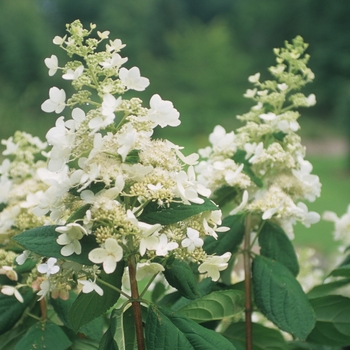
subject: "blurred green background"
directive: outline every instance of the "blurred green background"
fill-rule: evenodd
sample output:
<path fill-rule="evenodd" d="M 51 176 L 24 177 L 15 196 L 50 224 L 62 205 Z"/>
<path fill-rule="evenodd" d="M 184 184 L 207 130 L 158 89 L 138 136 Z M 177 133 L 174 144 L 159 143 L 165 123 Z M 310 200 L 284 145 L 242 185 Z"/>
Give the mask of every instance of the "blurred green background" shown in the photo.
<path fill-rule="evenodd" d="M 171 100 L 180 112 L 182 123 L 180 127 L 158 130 L 156 136 L 169 138 L 193 151 L 206 145 L 208 134 L 219 123 L 230 130 L 240 125 L 234 117 L 250 108 L 250 102 L 242 97 L 244 93 L 250 86 L 246 77 L 259 71 L 264 79 L 268 77 L 267 68 L 275 63 L 272 48 L 283 46 L 284 42 L 300 34 L 310 45 L 308 52 L 311 56 L 310 66 L 316 75 L 315 82 L 307 87 L 306 93 L 316 93 L 318 103 L 314 108 L 301 110 L 301 134 L 305 141 L 316 141 L 308 159 L 315 163 L 315 170 L 324 184 L 324 196 L 309 207 L 320 212 L 326 209 L 334 211 L 339 215 L 345 212 L 350 199 L 349 169 L 350 163 L 345 141 L 350 139 L 350 1 L 307 0 L 84 0 L 0 0 L 0 138 L 9 138 L 18 128 L 44 138 L 46 132 L 54 123 L 57 116 L 43 113 L 40 109 L 41 103 L 47 98 L 49 88 L 54 85 L 65 89 L 69 85 L 57 75 L 50 79 L 43 61 L 47 57 L 56 54 L 62 63 L 65 59 L 64 52 L 52 44 L 53 36 L 65 34 L 65 24 L 79 18 L 85 26 L 95 22 L 100 31 L 109 30 L 112 38 L 120 38 L 127 45 L 121 54 L 130 58 L 125 67 L 139 66 L 142 74 L 150 79 L 151 83 L 148 89 L 139 95 L 146 103 L 151 95 L 158 93 L 165 99 Z M 308 230 L 300 229 L 297 235 L 297 241 L 309 244 L 326 251 L 333 246 L 330 234 L 332 224 L 318 224 Z M 330 140 L 329 148 L 318 149 L 318 144 L 324 146 L 324 139 Z M 343 147 L 333 149 L 332 142 L 341 140 Z"/>

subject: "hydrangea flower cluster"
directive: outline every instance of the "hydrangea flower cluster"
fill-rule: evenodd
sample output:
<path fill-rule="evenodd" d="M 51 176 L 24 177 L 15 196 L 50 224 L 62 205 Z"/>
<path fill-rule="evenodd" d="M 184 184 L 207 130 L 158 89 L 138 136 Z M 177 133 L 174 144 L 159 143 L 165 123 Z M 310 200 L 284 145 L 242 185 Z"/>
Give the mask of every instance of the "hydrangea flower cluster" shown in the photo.
<path fill-rule="evenodd" d="M 321 185 L 318 176 L 312 174 L 312 164 L 304 159 L 305 149 L 297 133 L 299 126 L 297 120 L 300 115 L 295 109 L 299 107 L 310 107 L 316 103 L 315 95 L 306 96 L 297 90 L 313 80 L 314 74 L 307 66 L 309 56 L 303 53 L 307 47 L 302 38 L 297 36 L 291 43 L 286 42 L 285 48 L 274 50 L 277 64 L 269 69 L 275 80 L 261 81 L 260 72 L 248 78 L 255 87 L 247 90 L 244 96 L 253 100 L 255 104 L 248 113 L 237 117 L 246 124 L 235 132 L 228 132 L 221 126 L 216 126 L 209 139 L 212 146 L 199 150 L 202 160 L 196 167 L 199 182 L 213 191 L 213 199 L 223 204 L 230 201 L 230 215 L 243 211 L 256 214 L 264 220 L 271 219 L 281 225 L 289 236 L 293 238 L 293 226 L 298 220 L 307 227 L 320 220 L 319 214 L 310 212 L 303 201 L 313 201 L 320 196 Z"/>
<path fill-rule="evenodd" d="M 30 254 L 38 264 L 28 281 L 42 298 L 50 292 L 53 297 L 68 298 L 68 292 L 78 279 L 84 293 L 95 291 L 102 296 L 103 291 L 95 281 L 102 270 L 107 274 L 113 273 L 120 261 L 135 257 L 138 264 L 137 276 L 162 272 L 169 258 L 198 263 L 200 273 L 205 273 L 215 280 L 219 278 L 219 272 L 227 267 L 230 253 L 219 256 L 208 256 L 202 248 L 206 236 L 216 236 L 216 231 L 226 231 L 221 225 L 221 212 L 215 204 L 208 199 L 211 191 L 197 181 L 193 166 L 197 164 L 199 156 L 195 154 L 183 155 L 181 147 L 166 140 L 152 138 L 154 127 L 179 126 L 179 113 L 170 101 L 163 100 L 158 94 L 152 96 L 149 102 L 149 108 L 144 107 L 140 98 L 125 99 L 123 95 L 129 90 L 142 91 L 149 85 L 149 80 L 141 75 L 140 71 L 136 66 L 129 69 L 122 66 L 128 59 L 120 55 L 120 51 L 125 45 L 118 39 L 108 41 L 103 52 L 96 51 L 97 46 L 109 38 L 109 32 L 97 32 L 98 39 L 90 37 L 95 26 L 91 25 L 90 30 L 85 30 L 79 20 L 67 26 L 68 36 L 54 38 L 53 42 L 75 59 L 60 67 L 57 56 L 53 55 L 44 61 L 51 76 L 62 70 L 62 78 L 72 82 L 75 93 L 67 99 L 65 90 L 53 86 L 49 92 L 49 97 L 41 106 L 44 112 L 61 114 L 67 107 L 71 107 L 71 119 L 59 116 L 54 127 L 47 132 L 46 139 L 51 148 L 46 154 L 47 162 L 41 161 L 29 167 L 22 161 L 23 170 L 6 160 L 1 167 L 1 182 L 9 188 L 8 192 L 1 192 L 1 201 L 7 206 L 0 214 L 3 232 L 13 229 L 15 220 L 22 208 L 26 209 L 32 221 L 30 225 L 18 225 L 18 231 L 49 224 L 55 225 L 56 243 L 60 248 L 60 253 L 67 260 L 49 256 L 43 261 L 27 251 L 17 257 L 17 263 L 22 265 Z M 86 237 L 94 237 L 95 247 L 87 253 L 92 266 L 83 266 L 69 260 L 74 255 L 81 255 Z M 25 149 L 24 159 L 31 157 L 29 144 L 39 155 L 47 145 L 22 133 L 17 139 L 24 135 Z M 20 146 L 11 139 L 6 142 L 7 149 L 4 154 L 18 154 Z M 189 207 L 189 214 L 176 218 L 178 208 L 184 213 Z M 173 210 L 172 219 L 157 219 Z M 11 204 L 17 196 L 22 196 L 20 205 Z M 12 191 L 12 184 L 16 181 L 16 185 Z"/>

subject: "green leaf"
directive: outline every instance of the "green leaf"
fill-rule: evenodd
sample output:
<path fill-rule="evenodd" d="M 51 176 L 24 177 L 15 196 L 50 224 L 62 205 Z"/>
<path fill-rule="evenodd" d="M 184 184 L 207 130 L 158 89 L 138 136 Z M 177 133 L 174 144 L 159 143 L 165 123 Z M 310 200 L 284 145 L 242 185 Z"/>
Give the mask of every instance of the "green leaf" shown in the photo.
<path fill-rule="evenodd" d="M 287 350 L 287 344 L 282 335 L 281 332 L 275 329 L 268 328 L 260 324 L 254 323 L 252 324 L 253 344 L 253 350 Z M 246 341 L 245 336 L 246 331 L 244 322 L 239 322 L 237 323 L 233 323 L 227 328 L 223 334 L 224 336 L 234 343 L 237 342 L 241 344 L 245 350 Z"/>
<path fill-rule="evenodd" d="M 66 224 L 71 223 L 73 223 L 77 221 L 83 219 L 88 209 L 89 210 L 91 206 L 91 204 L 85 204 L 79 208 L 67 219 Z"/>
<path fill-rule="evenodd" d="M 45 257 L 55 257 L 55 258 L 73 261 L 85 265 L 94 265 L 88 258 L 88 255 L 91 250 L 98 247 L 94 235 L 84 236 L 81 240 L 82 251 L 80 255 L 74 254 L 67 257 L 63 256 L 60 252 L 63 246 L 58 244 L 56 241 L 59 234 L 55 230 L 59 225 L 49 225 L 45 226 L 39 227 L 25 231 L 20 234 L 13 237 L 13 239 L 26 249 Z"/>
<path fill-rule="evenodd" d="M 332 346 L 343 346 L 350 345 L 350 299 L 339 295 L 335 295 L 331 296 L 326 296 L 309 300 L 314 309 L 316 314 L 316 325 L 315 327 L 306 340 L 313 343 Z"/>
<path fill-rule="evenodd" d="M 134 149 L 127 154 L 125 161 L 126 164 L 135 164 L 139 162 L 140 160 L 139 156 L 140 150 Z"/>
<path fill-rule="evenodd" d="M 191 302 L 180 309 L 177 312 L 186 317 L 200 323 L 215 320 L 219 320 L 226 317 L 232 317 L 241 314 L 244 310 L 244 293 L 234 290 L 224 290 L 222 291 L 216 291 Z"/>
<path fill-rule="evenodd" d="M 228 203 L 234 199 L 237 194 L 237 189 L 231 186 L 223 186 L 213 192 L 211 196 L 212 200 L 221 208 Z"/>
<path fill-rule="evenodd" d="M 112 314 L 112 318 L 114 318 L 112 335 L 113 333 L 113 338 L 117 345 L 119 350 L 123 350 L 134 349 L 135 345 L 137 344 L 135 328 L 133 312 L 130 306 L 125 312 L 121 309 L 114 310 Z"/>
<path fill-rule="evenodd" d="M 99 343 L 90 339 L 80 338 L 75 338 L 72 345 L 70 349 L 73 350 L 98 350 L 99 348 Z M 114 350 L 111 348 L 107 350 Z"/>
<path fill-rule="evenodd" d="M 318 285 L 311 289 L 307 294 L 308 298 L 312 299 L 332 294 L 341 294 L 337 291 L 341 288 L 346 286 L 350 284 L 350 279 L 348 278 L 346 279 L 338 280 L 336 281 L 320 285 Z"/>
<path fill-rule="evenodd" d="M 287 134 L 281 131 L 280 132 L 274 133 L 273 134 L 274 138 L 278 140 L 279 141 L 283 142 L 284 139 Z"/>
<path fill-rule="evenodd" d="M 343 277 L 350 278 L 350 264 L 346 265 L 342 265 L 333 270 L 329 275 L 330 276 L 339 277 Z"/>
<path fill-rule="evenodd" d="M 184 220 L 192 216 L 197 215 L 203 212 L 207 211 L 211 211 L 218 210 L 218 208 L 212 201 L 207 198 L 203 198 L 204 202 L 203 204 L 192 203 L 188 205 L 181 203 L 172 203 L 167 207 L 160 207 L 156 202 L 152 202 L 148 204 L 145 208 L 143 212 L 138 218 L 138 220 L 150 224 L 156 224 L 167 225 L 179 222 Z"/>
<path fill-rule="evenodd" d="M 72 343 L 66 335 L 59 326 L 52 322 L 49 321 L 39 322 L 33 325 L 23 337 L 17 344 L 13 350 L 24 350 L 22 349 L 31 350 L 43 349 L 58 350 L 66 350 Z"/>
<path fill-rule="evenodd" d="M 163 273 L 166 279 L 170 285 L 178 290 L 183 297 L 190 299 L 197 299 L 200 295 L 198 291 L 197 284 L 192 271 L 186 262 L 177 260 L 174 260 L 170 266 L 165 266 L 165 270 Z"/>
<path fill-rule="evenodd" d="M 288 268 L 276 261 L 258 255 L 254 257 L 252 273 L 254 288 L 255 301 L 257 306 L 265 316 L 279 327 L 280 329 L 290 333 L 300 340 L 305 340 L 308 335 L 314 327 L 316 321 L 314 312 L 307 298 L 300 285 Z"/>
<path fill-rule="evenodd" d="M 90 322 L 104 313 L 119 300 L 120 293 L 113 289 L 103 284 L 100 285 L 104 292 L 103 296 L 101 296 L 94 291 L 86 294 L 81 292 L 68 311 L 68 321 L 75 331 L 77 331 L 84 325 Z M 116 269 L 112 274 L 107 274 L 102 271 L 99 277 L 104 281 L 120 289 L 121 287 L 121 281 L 124 270 L 124 262 L 120 261 L 117 265 Z"/>
<path fill-rule="evenodd" d="M 297 276 L 299 272 L 299 266 L 298 261 L 293 245 L 281 227 L 276 224 L 269 221 L 266 221 L 259 235 L 259 244 L 261 248 L 260 253 L 261 255 L 277 261 L 284 265 L 291 271 L 294 276 Z"/>
<path fill-rule="evenodd" d="M 147 350 L 181 349 L 182 350 L 209 350 L 214 349 L 237 350 L 228 340 L 218 333 L 214 331 L 205 328 L 193 321 L 177 313 L 151 305 L 148 309 L 145 331 L 146 337 L 146 344 Z"/>
<path fill-rule="evenodd" d="M 243 239 L 244 233 L 244 215 L 235 215 L 233 216 L 229 216 L 224 219 L 222 223 L 222 226 L 230 227 L 230 230 L 226 232 L 218 232 L 218 238 L 216 239 L 213 237 L 208 236 L 205 240 L 203 248 L 209 255 L 216 253 L 217 255 L 221 255 L 227 252 L 235 252 L 241 243 Z"/>
<path fill-rule="evenodd" d="M 263 183 L 261 179 L 256 176 L 251 168 L 251 164 L 249 163 L 249 159 L 245 159 L 246 153 L 246 151 L 242 150 L 238 150 L 234 155 L 232 158 L 235 162 L 240 164 L 243 163 L 244 165 L 243 170 L 259 188 L 263 186 Z"/>
<path fill-rule="evenodd" d="M 34 295 L 32 289 L 26 287 L 26 293 L 23 292 L 24 289 L 20 289 L 19 291 L 23 298 L 24 302 L 22 303 L 17 300 L 14 296 L 9 296 L 4 294 L 0 294 L 0 335 L 11 329 L 17 322 L 21 317 L 24 312 L 33 299 Z"/>

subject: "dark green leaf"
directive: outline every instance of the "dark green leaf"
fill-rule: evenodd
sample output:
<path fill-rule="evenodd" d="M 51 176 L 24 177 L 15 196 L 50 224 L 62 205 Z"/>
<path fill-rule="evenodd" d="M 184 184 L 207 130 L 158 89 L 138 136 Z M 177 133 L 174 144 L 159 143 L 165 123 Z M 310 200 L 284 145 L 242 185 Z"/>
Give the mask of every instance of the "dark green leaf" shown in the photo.
<path fill-rule="evenodd" d="M 165 270 L 163 273 L 166 279 L 170 285 L 178 290 L 183 297 L 190 299 L 194 299 L 199 297 L 200 295 L 198 291 L 197 284 L 192 271 L 186 262 L 177 260 L 174 260 L 170 266 L 165 266 Z"/>
<path fill-rule="evenodd" d="M 314 312 L 307 298 L 300 285 L 291 272 L 283 265 L 276 261 L 258 255 L 254 257 L 252 273 L 253 277 L 255 300 L 257 306 L 266 317 L 277 325 L 280 329 L 290 333 L 300 340 L 305 340 L 308 335 L 314 327 L 316 321 Z"/>
<path fill-rule="evenodd" d="M 37 262 L 31 259 L 27 259 L 24 263 L 25 264 L 20 265 L 16 265 L 15 270 L 18 273 L 16 274 L 21 274 L 26 272 L 30 272 L 37 264 Z"/>
<path fill-rule="evenodd" d="M 218 333 L 203 327 L 191 320 L 174 312 L 151 305 L 148 310 L 145 332 L 146 336 L 146 342 L 147 350 L 181 349 L 182 350 L 210 350 L 215 349 L 236 350 L 236 348 L 226 339 Z"/>
<path fill-rule="evenodd" d="M 237 194 L 237 189 L 231 186 L 224 186 L 220 188 L 214 191 L 214 192 L 211 196 L 212 200 L 221 208 L 228 203 L 234 199 Z"/>
<path fill-rule="evenodd" d="M 336 281 L 320 285 L 318 285 L 311 289 L 307 294 L 308 298 L 312 299 L 332 294 L 341 294 L 337 291 L 343 287 L 348 286 L 350 283 L 350 279 L 348 278 L 346 279 L 338 280 Z"/>
<path fill-rule="evenodd" d="M 340 347 L 332 347 L 315 344 L 307 342 L 294 341 L 288 343 L 288 350 L 346 350 Z"/>
<path fill-rule="evenodd" d="M 218 208 L 212 201 L 207 198 L 203 198 L 205 203 L 201 204 L 192 203 L 188 205 L 181 203 L 172 203 L 167 207 L 160 207 L 156 202 L 152 202 L 148 204 L 145 208 L 143 212 L 139 217 L 139 221 L 142 221 L 149 224 L 156 224 L 167 225 L 175 223 L 186 219 L 190 217 L 201 213 L 207 211 L 211 211 L 218 210 Z"/>
<path fill-rule="evenodd" d="M 204 296 L 189 303 L 177 311 L 178 313 L 199 323 L 215 320 L 219 320 L 228 317 L 236 316 L 242 313 L 244 309 L 244 295 L 242 292 L 234 290 L 225 290 L 221 291 L 216 291 Z"/>
<path fill-rule="evenodd" d="M 83 219 L 88 209 L 89 210 L 91 206 L 91 204 L 86 204 L 76 210 L 71 216 L 67 219 L 66 224 L 75 222 L 75 221 Z"/>
<path fill-rule="evenodd" d="M 113 337 L 113 335 L 109 327 L 105 333 L 104 333 L 99 345 L 98 350 L 119 350 L 117 345 Z"/>
<path fill-rule="evenodd" d="M 299 272 L 299 266 L 296 254 L 293 246 L 291 242 L 281 227 L 276 224 L 269 221 L 266 221 L 259 235 L 259 243 L 261 248 L 260 253 L 261 255 L 277 261 L 284 265 L 291 271 L 294 276 L 297 276 Z"/>
<path fill-rule="evenodd" d="M 333 270 L 329 275 L 331 276 L 338 277 L 343 277 L 350 278 L 350 264 L 346 265 L 342 265 Z"/>
<path fill-rule="evenodd" d="M 22 233 L 13 237 L 13 239 L 26 249 L 45 257 L 54 257 L 60 259 L 70 260 L 85 265 L 94 265 L 88 258 L 88 255 L 91 250 L 98 247 L 94 235 L 84 236 L 81 240 L 82 251 L 80 255 L 74 254 L 68 257 L 62 256 L 60 252 L 63 246 L 58 244 L 56 241 L 58 237 L 59 233 L 54 230 L 59 226 L 55 225 L 44 226 L 25 231 Z"/>
<path fill-rule="evenodd" d="M 232 158 L 235 162 L 240 164 L 244 164 L 244 166 L 243 170 L 259 188 L 263 186 L 261 179 L 256 176 L 251 168 L 251 164 L 249 163 L 249 159 L 247 159 L 245 158 L 246 154 L 246 151 L 242 150 L 238 150 L 234 155 Z"/>
<path fill-rule="evenodd" d="M 120 293 L 102 284 L 100 285 L 104 292 L 103 296 L 101 296 L 94 291 L 86 294 L 81 292 L 68 311 L 68 321 L 75 331 L 77 331 L 84 325 L 90 322 L 104 313 L 119 300 Z M 116 269 L 112 274 L 107 274 L 101 271 L 100 278 L 106 282 L 120 289 L 121 287 L 121 281 L 124 270 L 124 264 L 122 260 L 117 265 Z"/>
<path fill-rule="evenodd" d="M 98 350 L 99 348 L 99 343 L 90 339 L 76 337 L 73 341 L 73 343 L 70 349 L 73 350 Z M 113 350 L 115 349 L 109 348 L 107 349 L 109 350 Z"/>
<path fill-rule="evenodd" d="M 326 296 L 309 300 L 314 309 L 316 314 L 316 325 L 306 340 L 313 343 L 332 346 L 343 346 L 350 345 L 350 299 L 339 295 L 335 295 L 331 296 Z"/>
<path fill-rule="evenodd" d="M 127 155 L 125 161 L 126 164 L 135 164 L 139 162 L 140 160 L 139 155 L 140 151 L 135 149 L 132 149 Z"/>
<path fill-rule="evenodd" d="M 281 332 L 275 329 L 268 328 L 260 324 L 254 323 L 252 324 L 253 344 L 253 350 L 287 350 L 287 344 L 282 335 Z M 245 333 L 246 333 L 245 326 L 245 322 L 240 322 L 236 323 L 233 323 L 227 328 L 223 334 L 224 336 L 234 343 L 237 342 L 241 343 L 244 349 L 246 344 Z"/>
<path fill-rule="evenodd" d="M 66 350 L 72 343 L 66 335 L 59 326 L 52 322 L 48 321 L 46 322 L 39 322 L 33 325 L 16 345 L 14 350 L 24 350 L 22 349 L 31 350 L 43 349 L 58 350 Z"/>
<path fill-rule="evenodd" d="M 68 300 L 63 300 L 59 298 L 55 299 L 51 298 L 50 302 L 58 316 L 64 325 L 70 329 L 74 329 L 70 324 L 68 320 L 68 313 L 70 308 L 73 304 L 77 297 L 76 293 L 70 292 Z M 84 334 L 87 338 L 95 340 L 99 342 L 103 334 L 103 330 L 105 323 L 102 317 L 98 317 L 93 320 L 85 325 L 84 325 L 79 329 L 79 333 Z"/>
<path fill-rule="evenodd" d="M 282 131 L 278 132 L 273 134 L 274 138 L 278 140 L 279 141 L 283 142 L 284 139 L 287 134 L 282 132 Z"/>
<path fill-rule="evenodd" d="M 241 243 L 243 239 L 244 233 L 244 215 L 236 215 L 232 216 L 229 216 L 224 219 L 222 223 L 222 226 L 230 227 L 230 230 L 226 232 L 218 232 L 218 240 L 213 237 L 207 237 L 204 244 L 203 249 L 210 255 L 216 253 L 217 255 L 221 255 L 227 252 L 235 252 Z"/>
<path fill-rule="evenodd" d="M 33 299 L 34 295 L 32 289 L 26 288 L 25 293 L 23 288 L 19 290 L 19 291 L 23 298 L 24 302 L 22 303 L 17 300 L 14 296 L 9 296 L 4 294 L 0 294 L 0 335 L 11 329 L 17 322 L 21 317 L 24 312 Z"/>

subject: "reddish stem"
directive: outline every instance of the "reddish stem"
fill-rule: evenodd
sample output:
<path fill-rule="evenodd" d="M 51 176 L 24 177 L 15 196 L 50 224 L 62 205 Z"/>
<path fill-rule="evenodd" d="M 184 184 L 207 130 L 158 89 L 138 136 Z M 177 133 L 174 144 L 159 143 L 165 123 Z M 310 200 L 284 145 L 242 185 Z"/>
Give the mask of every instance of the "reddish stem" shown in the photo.
<path fill-rule="evenodd" d="M 130 257 L 128 262 L 131 292 L 131 296 L 134 301 L 132 303 L 136 333 L 137 340 L 138 346 L 138 350 L 145 350 L 145 345 L 143 329 L 142 318 L 141 306 L 139 301 L 137 301 L 139 297 L 138 287 L 136 279 L 136 265 L 135 256 Z"/>

